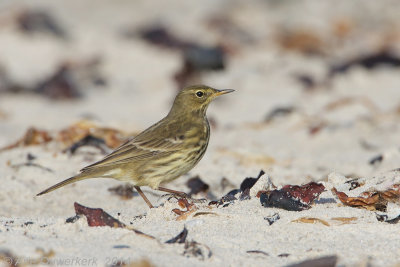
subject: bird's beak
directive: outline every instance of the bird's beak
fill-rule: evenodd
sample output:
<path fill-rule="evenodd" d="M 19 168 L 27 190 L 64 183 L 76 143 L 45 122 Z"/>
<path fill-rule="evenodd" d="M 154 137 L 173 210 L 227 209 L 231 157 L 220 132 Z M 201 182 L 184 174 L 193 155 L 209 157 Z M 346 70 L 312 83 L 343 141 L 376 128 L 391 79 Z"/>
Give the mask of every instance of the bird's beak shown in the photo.
<path fill-rule="evenodd" d="M 215 96 L 218 96 L 229 93 L 236 91 L 232 89 L 224 89 L 222 90 L 216 90 Z"/>

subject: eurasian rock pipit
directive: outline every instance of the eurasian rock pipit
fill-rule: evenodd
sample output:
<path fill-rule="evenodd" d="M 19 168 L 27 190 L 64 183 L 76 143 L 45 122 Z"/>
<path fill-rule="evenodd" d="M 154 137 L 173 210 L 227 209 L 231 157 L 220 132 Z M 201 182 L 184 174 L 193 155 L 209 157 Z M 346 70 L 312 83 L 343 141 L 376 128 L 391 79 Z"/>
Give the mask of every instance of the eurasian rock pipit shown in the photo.
<path fill-rule="evenodd" d="M 148 186 L 154 189 L 180 195 L 185 195 L 184 193 L 159 186 L 171 181 L 188 172 L 198 163 L 204 154 L 208 145 L 210 134 L 210 127 L 206 115 L 207 107 L 214 98 L 220 95 L 233 92 L 231 89 L 219 90 L 206 86 L 187 86 L 177 94 L 172 107 L 167 116 L 135 137 L 131 138 L 125 143 L 103 159 L 82 169 L 79 174 L 54 185 L 38 194 L 41 195 L 49 192 L 71 183 L 90 178 L 112 178 L 122 181 L 131 182 L 150 208 L 154 207 L 141 190 L 140 186 Z"/>

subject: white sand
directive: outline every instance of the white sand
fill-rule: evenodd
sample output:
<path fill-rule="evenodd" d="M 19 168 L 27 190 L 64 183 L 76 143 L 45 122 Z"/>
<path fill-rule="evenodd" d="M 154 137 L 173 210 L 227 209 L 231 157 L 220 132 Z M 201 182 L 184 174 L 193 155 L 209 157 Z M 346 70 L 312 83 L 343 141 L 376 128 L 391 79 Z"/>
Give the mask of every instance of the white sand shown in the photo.
<path fill-rule="evenodd" d="M 118 35 L 126 27 L 139 28 L 144 25 L 164 23 L 177 35 L 207 45 L 224 41 L 236 48 L 228 57 L 227 70 L 202 74 L 202 82 L 217 88 L 234 88 L 237 92 L 223 97 L 211 105 L 208 113 L 218 124 L 213 130 L 208 150 L 202 161 L 188 174 L 170 184 L 168 188 L 189 191 L 185 184 L 188 178 L 198 174 L 210 187 L 211 193 L 219 198 L 233 188 L 221 189 L 220 181 L 224 176 L 237 187 L 245 177 L 255 177 L 262 168 L 271 178 L 275 185 L 300 184 L 312 181 L 324 181 L 329 189 L 328 174 L 335 172 L 346 176 L 383 179 L 387 171 L 400 167 L 399 124 L 400 77 L 398 68 L 382 67 L 371 71 L 358 67 L 334 78 L 330 89 L 321 86 L 316 92 L 306 92 L 293 75 L 308 72 L 319 81 L 325 76 L 328 64 L 377 50 L 388 35 L 395 39 L 389 45 L 399 53 L 399 5 L 392 1 L 338 1 L 334 3 L 315 1 L 297 1 L 293 3 L 273 1 L 206 1 L 196 2 L 165 1 L 156 4 L 145 1 L 60 1 L 42 0 L 38 1 L 7 1 L 0 4 L 0 18 L 5 18 L 0 27 L 0 62 L 12 79 L 22 84 L 30 85 L 49 75 L 62 60 L 78 60 L 100 55 L 103 60 L 101 70 L 109 82 L 105 89 L 84 88 L 85 97 L 75 101 L 52 101 L 39 96 L 0 94 L 0 130 L 0 147 L 18 140 L 30 125 L 54 133 L 89 115 L 100 125 L 131 132 L 142 130 L 166 115 L 176 91 L 172 77 L 180 67 L 181 57 L 179 53 L 149 45 L 138 38 L 127 40 Z M 0 153 L 0 250 L 7 250 L 22 261 L 39 258 L 38 248 L 55 253 L 51 260 L 60 260 L 63 265 L 110 265 L 115 259 L 133 262 L 145 258 L 156 266 L 280 266 L 323 255 L 337 255 L 342 266 L 393 266 L 400 263 L 399 226 L 377 221 L 375 212 L 342 206 L 330 191 L 326 191 L 310 210 L 298 212 L 262 207 L 258 198 L 212 209 L 200 204 L 199 211 L 211 211 L 217 215 L 190 216 L 186 221 L 176 221 L 176 216 L 171 210 L 178 207 L 177 202 L 159 197 L 161 193 L 142 188 L 157 207 L 151 211 L 139 196 L 124 201 L 106 190 L 121 183 L 116 181 L 96 179 L 84 181 L 41 197 L 35 197 L 36 193 L 74 174 L 81 168 L 103 157 L 96 149 L 82 150 L 72 157 L 62 153 L 60 146 L 52 142 L 46 145 L 19 148 Z M 17 32 L 11 18 L 11 11 L 30 6 L 50 10 L 73 38 L 66 42 L 41 34 L 30 37 Z M 305 56 L 281 50 L 274 40 L 281 27 L 310 29 L 327 43 L 324 47 L 328 56 Z M 64 221 L 75 214 L 73 202 L 90 207 L 103 209 L 111 215 L 145 233 L 156 237 L 157 241 L 139 236 L 128 230 L 105 227 L 88 227 L 85 217 L 71 225 Z M 163 244 L 182 230 L 185 224 L 188 229 L 188 239 L 208 246 L 213 255 L 207 259 L 183 256 L 183 244 Z M 243 43 L 235 34 L 224 36 L 206 25 L 207 18 L 225 14 L 252 38 L 252 44 Z M 339 20 L 350 20 L 353 35 L 340 44 L 332 40 L 332 24 Z M 268 124 L 262 122 L 270 111 L 280 106 L 294 106 L 297 110 L 289 116 L 277 119 Z M 34 162 L 55 171 L 50 172 L 34 167 L 11 168 L 13 164 L 25 163 L 28 152 L 38 157 Z M 291 222 L 302 217 L 314 217 L 327 221 L 330 225 Z M 354 98 L 354 102 L 329 110 L 325 106 L 345 98 Z M 308 130 L 320 121 L 328 125 L 312 136 Z M 378 154 L 385 155 L 382 163 L 372 166 L 368 161 Z M 270 226 L 264 217 L 279 213 L 280 219 Z M 342 224 L 333 217 L 357 217 L 349 224 Z M 248 254 L 247 250 L 262 250 L 270 255 Z M 377 109 L 364 104 L 367 98 Z"/>

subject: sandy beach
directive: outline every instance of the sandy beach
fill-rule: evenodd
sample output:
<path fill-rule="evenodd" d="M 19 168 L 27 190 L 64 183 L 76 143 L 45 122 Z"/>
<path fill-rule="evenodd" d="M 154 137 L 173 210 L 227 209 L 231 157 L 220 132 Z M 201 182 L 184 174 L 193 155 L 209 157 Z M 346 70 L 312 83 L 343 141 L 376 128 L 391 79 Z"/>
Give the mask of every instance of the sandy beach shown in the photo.
<path fill-rule="evenodd" d="M 0 2 L 0 266 L 285 266 L 323 257 L 322 263 L 307 263 L 302 266 L 398 266 L 400 255 L 399 223 L 400 217 L 400 41 L 400 7 L 397 1 L 341 1 L 331 2 L 309 1 L 203 1 L 199 2 L 163 1 L 82 1 L 20 0 Z M 191 84 L 204 84 L 221 89 L 236 89 L 233 93 L 213 101 L 207 113 L 212 128 L 207 153 L 195 168 L 165 187 L 189 193 L 199 189 L 192 197 L 207 201 L 191 204 L 146 187 L 141 188 L 156 207 L 152 210 L 129 185 L 112 179 L 92 179 L 79 182 L 42 196 L 36 196 L 40 191 L 75 174 L 84 167 L 104 157 L 128 137 L 139 133 L 166 115 L 178 90 Z M 76 216 L 75 202 L 89 208 L 101 209 L 121 223 L 124 227 L 90 226 L 85 215 Z M 246 177 L 256 178 L 261 170 L 266 173 L 245 191 L 239 189 Z M 283 187 L 287 185 L 300 186 L 312 182 L 324 189 L 314 194 L 305 187 Z M 70 149 L 88 135 L 100 146 L 85 145 Z M 197 176 L 204 184 L 204 188 L 191 188 L 187 183 Z M 186 230 L 178 239 L 167 242 Z"/>

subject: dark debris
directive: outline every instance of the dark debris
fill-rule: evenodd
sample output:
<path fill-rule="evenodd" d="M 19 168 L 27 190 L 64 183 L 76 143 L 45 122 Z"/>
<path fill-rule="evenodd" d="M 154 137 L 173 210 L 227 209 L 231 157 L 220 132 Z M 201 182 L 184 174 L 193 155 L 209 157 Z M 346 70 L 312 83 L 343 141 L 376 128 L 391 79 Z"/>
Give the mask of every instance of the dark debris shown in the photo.
<path fill-rule="evenodd" d="M 126 226 L 125 224 L 114 218 L 110 215 L 99 208 L 89 208 L 81 205 L 75 202 L 74 205 L 75 211 L 77 215 L 83 215 L 87 218 L 88 224 L 88 225 L 92 227 L 95 226 L 107 226 L 117 228 L 125 228 Z"/>
<path fill-rule="evenodd" d="M 199 243 L 195 241 L 187 241 L 186 243 L 185 241 L 184 251 L 183 255 L 189 257 L 193 257 L 197 258 L 201 260 L 205 260 L 211 257 L 212 255 L 212 253 L 209 247 L 203 244 Z"/>
<path fill-rule="evenodd" d="M 311 182 L 302 186 L 292 185 L 287 185 L 278 190 L 278 189 L 270 191 L 259 191 L 261 204 L 265 207 L 274 207 L 292 211 L 300 211 L 311 208 L 311 205 L 316 198 L 325 190 L 325 187 L 319 183 Z"/>
<path fill-rule="evenodd" d="M 369 160 L 369 164 L 372 165 L 376 165 L 374 166 L 378 165 L 383 162 L 384 156 L 382 154 L 378 154 L 380 155 L 375 156 L 371 159 Z"/>
<path fill-rule="evenodd" d="M 144 29 L 139 32 L 139 36 L 146 41 L 154 45 L 165 48 L 178 50 L 182 52 L 183 62 L 181 69 L 175 74 L 174 78 L 177 83 L 178 88 L 182 88 L 190 83 L 191 79 L 199 74 L 200 72 L 208 70 L 223 70 L 225 67 L 225 57 L 226 57 L 224 49 L 220 46 L 216 46 L 208 47 L 200 45 L 192 41 L 184 40 L 174 35 L 166 28 L 162 26 L 155 26 Z M 130 34 L 127 36 L 134 36 L 134 34 Z"/>
<path fill-rule="evenodd" d="M 81 215 L 75 215 L 75 216 L 67 218 L 66 221 L 66 223 L 74 223 L 81 218 Z"/>
<path fill-rule="evenodd" d="M 394 217 L 392 217 L 392 218 L 385 214 L 380 214 L 376 213 L 376 217 L 378 221 L 383 222 L 385 222 L 391 224 L 397 224 L 400 220 L 400 213 L 398 216 Z"/>
<path fill-rule="evenodd" d="M 269 224 L 270 225 L 271 225 L 280 219 L 280 215 L 278 213 L 274 213 L 273 215 L 266 217 L 264 217 L 264 221 L 265 219 Z"/>
<path fill-rule="evenodd" d="M 267 115 L 264 122 L 269 123 L 276 119 L 276 118 L 285 117 L 291 114 L 296 110 L 294 106 L 284 106 L 280 107 L 277 107 L 270 111 Z"/>
<path fill-rule="evenodd" d="M 251 254 L 260 254 L 265 256 L 269 256 L 269 253 L 259 250 L 249 250 L 247 251 L 246 252 L 246 253 Z"/>
<path fill-rule="evenodd" d="M 105 140 L 94 136 L 89 134 L 84 137 L 78 141 L 74 143 L 63 151 L 64 152 L 68 152 L 72 154 L 75 154 L 77 150 L 81 147 L 86 146 L 91 146 L 97 148 L 104 154 L 106 154 L 109 150 L 108 146 L 106 145 Z"/>
<path fill-rule="evenodd" d="M 345 73 L 353 67 L 360 66 L 370 70 L 384 65 L 387 66 L 399 68 L 400 66 L 400 57 L 389 51 L 383 50 L 385 51 L 378 51 L 378 52 L 366 55 L 362 55 L 356 58 L 350 60 L 346 62 L 332 66 L 331 66 L 328 77 L 331 78 L 339 74 Z"/>
<path fill-rule="evenodd" d="M 339 258 L 335 255 L 331 255 L 333 256 L 326 256 L 318 258 L 313 259 L 309 259 L 298 263 L 288 265 L 285 267 L 335 267 L 338 259 Z"/>
<path fill-rule="evenodd" d="M 199 176 L 195 176 L 195 177 L 189 179 L 186 184 L 190 189 L 189 196 L 190 197 L 199 193 L 203 192 L 207 192 L 209 188 L 209 185 L 202 181 L 200 177 Z"/>
<path fill-rule="evenodd" d="M 184 227 L 184 229 L 175 237 L 165 242 L 166 243 L 170 244 L 177 243 L 184 243 L 186 242 L 187 234 L 188 236 L 188 231 L 186 227 Z"/>
<path fill-rule="evenodd" d="M 49 34 L 56 37 L 65 39 L 68 36 L 64 28 L 60 26 L 59 22 L 57 22 L 55 18 L 48 12 L 43 10 L 26 10 L 17 15 L 17 24 L 19 28 L 22 32 L 31 34 L 39 32 Z"/>

